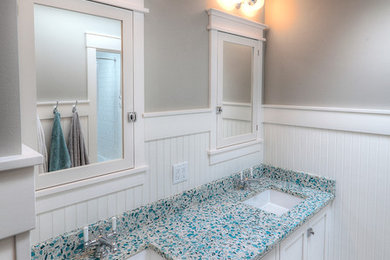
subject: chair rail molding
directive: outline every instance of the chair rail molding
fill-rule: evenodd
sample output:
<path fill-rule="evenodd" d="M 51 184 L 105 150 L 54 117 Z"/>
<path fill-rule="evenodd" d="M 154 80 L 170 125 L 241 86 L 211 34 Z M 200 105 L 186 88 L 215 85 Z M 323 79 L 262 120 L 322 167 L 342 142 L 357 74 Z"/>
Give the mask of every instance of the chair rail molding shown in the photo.
<path fill-rule="evenodd" d="M 269 124 L 287 125 L 314 128 L 334 130 L 383 135 L 390 135 L 390 110 L 364 109 L 346 108 L 324 107 L 298 106 L 272 105 L 263 105 L 264 123 Z"/>

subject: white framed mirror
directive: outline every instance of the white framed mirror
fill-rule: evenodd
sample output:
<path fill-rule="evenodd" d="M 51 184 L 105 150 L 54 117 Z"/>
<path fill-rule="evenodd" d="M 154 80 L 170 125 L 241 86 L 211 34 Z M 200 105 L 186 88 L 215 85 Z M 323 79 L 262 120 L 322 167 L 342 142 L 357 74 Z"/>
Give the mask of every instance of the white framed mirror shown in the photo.
<path fill-rule="evenodd" d="M 134 168 L 135 155 L 134 140 L 134 123 L 128 120 L 128 113 L 134 111 L 133 12 L 89 1 L 73 0 L 62 1 L 54 0 L 33 0 L 23 3 L 23 10 L 29 9 L 33 17 L 33 33 L 30 39 L 35 43 L 30 60 L 34 63 L 35 83 L 28 86 L 34 89 L 35 110 L 38 117 L 37 124 L 44 136 L 38 143 L 38 148 L 46 147 L 48 163 L 47 168 L 40 170 L 37 180 L 37 190 L 82 180 L 110 173 Z M 71 127 L 78 137 L 82 133 L 82 141 L 73 142 L 73 147 L 69 144 L 75 135 L 70 132 Z M 62 131 L 63 141 L 59 142 L 54 137 L 56 128 Z M 54 110 L 60 114 L 60 127 L 56 126 Z M 77 112 L 80 123 L 78 127 L 71 126 Z M 61 145 L 61 149 L 53 149 L 53 144 Z M 68 151 L 70 158 L 66 158 L 64 148 Z M 33 133 L 31 138 L 39 138 Z M 59 160 L 55 155 L 59 153 Z"/>
<path fill-rule="evenodd" d="M 258 77 L 259 63 L 257 57 L 259 53 L 259 46 L 258 41 L 240 36 L 219 32 L 218 35 L 218 70 L 217 103 L 217 148 L 221 148 L 235 144 L 243 143 L 256 139 L 257 113 L 257 103 L 259 79 Z"/>
<path fill-rule="evenodd" d="M 219 10 L 208 9 L 209 21 L 208 27 L 210 39 L 210 50 L 209 54 L 210 70 L 210 104 L 214 111 L 215 120 L 212 125 L 210 136 L 210 148 L 208 152 L 210 164 L 215 164 L 249 154 L 262 151 L 262 115 L 261 110 L 263 71 L 263 45 L 265 41 L 264 32 L 268 27 L 263 24 Z"/>

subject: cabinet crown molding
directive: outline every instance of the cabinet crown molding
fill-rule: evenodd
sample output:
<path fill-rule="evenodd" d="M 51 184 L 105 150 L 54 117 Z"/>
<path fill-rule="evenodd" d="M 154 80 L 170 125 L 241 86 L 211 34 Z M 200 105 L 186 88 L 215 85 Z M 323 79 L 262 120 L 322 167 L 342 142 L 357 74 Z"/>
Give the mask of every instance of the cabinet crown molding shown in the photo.
<path fill-rule="evenodd" d="M 258 40 L 265 41 L 263 34 L 264 30 L 268 29 L 268 26 L 264 24 L 252 21 L 242 17 L 226 13 L 222 11 L 215 9 L 209 9 L 207 12 L 209 16 L 209 24 L 207 28 L 209 30 L 215 30 L 237 35 L 246 37 Z"/>

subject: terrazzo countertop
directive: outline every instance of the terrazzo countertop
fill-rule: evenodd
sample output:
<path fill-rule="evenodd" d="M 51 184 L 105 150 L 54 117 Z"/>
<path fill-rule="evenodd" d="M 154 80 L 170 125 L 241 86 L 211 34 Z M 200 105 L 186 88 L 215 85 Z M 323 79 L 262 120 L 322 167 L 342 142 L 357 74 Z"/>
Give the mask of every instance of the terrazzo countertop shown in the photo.
<path fill-rule="evenodd" d="M 255 176 L 258 181 L 250 184 L 250 189 L 244 190 L 238 190 L 234 188 L 234 182 L 239 178 L 237 174 L 227 178 L 208 184 L 144 207 L 135 210 L 120 216 L 118 224 L 121 228 L 120 233 L 116 240 L 119 250 L 114 254 L 110 255 L 107 259 L 125 259 L 147 248 L 151 248 L 167 259 L 253 259 L 261 258 L 275 245 L 286 237 L 332 201 L 335 193 L 335 181 L 268 166 L 262 165 L 255 168 Z M 33 259 L 40 259 L 44 257 L 48 259 L 68 258 L 79 259 L 90 259 L 88 252 L 83 251 L 81 230 L 73 233 L 40 244 L 33 247 L 32 252 Z M 241 202 L 267 189 L 279 190 L 305 199 L 288 212 L 280 216 L 246 205 Z M 90 227 L 96 230 L 98 225 L 105 225 L 108 231 L 109 227 L 109 221 L 104 221 Z"/>

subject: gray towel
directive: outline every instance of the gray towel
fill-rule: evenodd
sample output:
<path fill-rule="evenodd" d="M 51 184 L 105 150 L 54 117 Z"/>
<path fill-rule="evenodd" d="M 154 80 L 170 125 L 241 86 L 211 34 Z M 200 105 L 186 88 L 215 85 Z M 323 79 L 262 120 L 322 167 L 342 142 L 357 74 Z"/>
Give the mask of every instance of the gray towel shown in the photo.
<path fill-rule="evenodd" d="M 75 167 L 89 164 L 89 161 L 82 132 L 78 114 L 76 110 L 73 114 L 70 127 L 70 131 L 69 133 L 67 146 L 69 151 L 70 159 L 71 159 L 72 167 Z"/>

